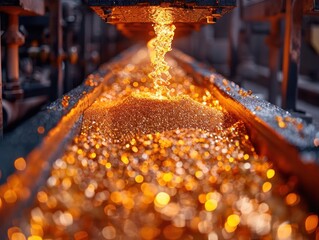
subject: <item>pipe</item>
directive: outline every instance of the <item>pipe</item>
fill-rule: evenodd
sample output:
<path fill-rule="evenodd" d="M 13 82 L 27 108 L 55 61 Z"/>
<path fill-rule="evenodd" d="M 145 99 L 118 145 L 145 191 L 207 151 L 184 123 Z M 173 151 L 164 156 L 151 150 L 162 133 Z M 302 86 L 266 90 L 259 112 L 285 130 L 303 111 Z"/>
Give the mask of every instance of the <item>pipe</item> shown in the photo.
<path fill-rule="evenodd" d="M 51 57 L 51 61 L 52 69 L 50 78 L 51 80 L 51 86 L 52 90 L 51 94 L 51 100 L 55 100 L 57 98 L 62 96 L 63 92 L 63 71 L 62 67 L 63 55 L 64 55 L 63 50 L 62 33 L 63 35 L 62 28 L 62 7 L 61 0 L 56 0 L 54 1 L 49 1 L 50 13 L 50 39 Z"/>
<path fill-rule="evenodd" d="M 14 102 L 8 101 L 3 99 L 2 104 L 3 118 L 3 122 L 5 127 L 9 126 L 17 122 L 22 119 L 31 111 L 39 107 L 40 106 L 48 100 L 46 96 L 37 96 L 39 97 L 28 98 L 22 101 L 12 101 Z"/>
<path fill-rule="evenodd" d="M 24 44 L 24 37 L 19 31 L 19 15 L 15 12 L 9 13 L 8 28 L 4 36 L 7 44 L 7 81 L 5 85 L 4 91 L 4 95 L 6 99 L 13 101 L 19 99 L 23 98 L 23 91 L 20 86 L 19 79 L 19 46 Z"/>
<path fill-rule="evenodd" d="M 2 105 L 3 117 L 3 122 L 4 126 L 7 126 L 14 122 L 17 117 L 17 115 L 16 117 L 18 111 L 15 111 L 15 102 L 11 102 L 4 100 L 3 99 Z"/>
<path fill-rule="evenodd" d="M 9 17 L 9 23 L 8 34 L 12 35 L 12 40 L 10 35 L 10 42 L 8 37 L 7 55 L 7 59 L 8 63 L 7 66 L 7 70 L 8 78 L 13 81 L 18 81 L 19 77 L 19 43 L 15 41 L 14 36 L 18 31 L 19 33 L 19 22 L 18 15 L 14 14 L 10 14 Z"/>

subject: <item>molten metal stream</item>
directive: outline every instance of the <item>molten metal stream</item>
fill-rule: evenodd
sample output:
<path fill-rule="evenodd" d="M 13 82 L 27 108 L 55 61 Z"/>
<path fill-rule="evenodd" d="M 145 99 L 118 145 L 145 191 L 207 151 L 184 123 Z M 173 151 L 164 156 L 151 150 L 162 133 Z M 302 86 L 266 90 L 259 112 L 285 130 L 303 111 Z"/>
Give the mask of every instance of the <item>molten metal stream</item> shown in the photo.
<path fill-rule="evenodd" d="M 169 71 L 170 67 L 165 60 L 166 53 L 172 50 L 171 46 L 174 35 L 175 26 L 172 24 L 173 20 L 169 10 L 161 8 L 154 8 L 154 13 L 153 17 L 154 25 L 154 29 L 156 37 L 148 42 L 148 46 L 151 62 L 153 67 L 153 71 L 148 75 L 154 81 L 154 87 L 156 91 L 156 97 L 161 98 L 166 97 L 170 95 L 169 84 L 170 78 L 171 80 L 171 75 Z"/>

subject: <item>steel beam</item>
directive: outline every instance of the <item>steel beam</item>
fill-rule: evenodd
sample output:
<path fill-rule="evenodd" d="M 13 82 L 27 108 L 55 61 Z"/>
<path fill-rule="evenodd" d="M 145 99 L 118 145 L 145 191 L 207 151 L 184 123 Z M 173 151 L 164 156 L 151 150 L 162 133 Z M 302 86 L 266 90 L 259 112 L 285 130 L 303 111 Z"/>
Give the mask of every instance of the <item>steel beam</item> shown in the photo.
<path fill-rule="evenodd" d="M 50 55 L 52 69 L 51 70 L 50 78 L 51 80 L 51 90 L 52 88 L 50 99 L 54 100 L 63 95 L 63 71 L 62 67 L 63 57 L 63 42 L 62 19 L 62 7 L 61 0 L 56 0 L 54 1 L 49 1 L 50 13 L 50 41 L 51 57 Z"/>
<path fill-rule="evenodd" d="M 282 98 L 282 107 L 290 111 L 296 111 L 297 90 L 298 86 L 298 78 L 300 63 L 301 36 L 302 21 L 303 13 L 303 5 L 302 1 L 296 0 L 287 0 L 286 3 L 285 26 L 285 31 L 283 68 Z"/>
<path fill-rule="evenodd" d="M 267 39 L 267 43 L 269 47 L 269 61 L 268 65 L 270 70 L 268 82 L 268 99 L 270 103 L 276 104 L 277 95 L 278 89 L 278 74 L 280 62 L 281 31 L 280 27 L 281 23 L 281 19 L 279 18 L 272 18 L 270 22 L 271 23 L 270 34 Z"/>

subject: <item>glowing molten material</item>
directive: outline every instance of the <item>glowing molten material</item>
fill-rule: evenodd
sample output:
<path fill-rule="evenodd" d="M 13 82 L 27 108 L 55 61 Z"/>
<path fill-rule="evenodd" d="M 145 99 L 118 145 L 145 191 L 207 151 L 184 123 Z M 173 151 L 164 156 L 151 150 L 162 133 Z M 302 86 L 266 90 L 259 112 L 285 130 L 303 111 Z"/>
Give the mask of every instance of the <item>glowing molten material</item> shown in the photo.
<path fill-rule="evenodd" d="M 169 72 L 169 65 L 165 60 L 165 56 L 167 52 L 172 50 L 171 46 L 174 35 L 175 26 L 172 23 L 173 21 L 171 13 L 167 9 L 159 8 L 154 8 L 153 18 L 154 24 L 154 29 L 156 37 L 148 42 L 148 46 L 151 62 L 153 67 L 153 71 L 148 75 L 154 82 L 154 87 L 156 91 L 156 96 L 160 98 L 168 96 L 170 91 L 168 87 L 171 76 Z"/>

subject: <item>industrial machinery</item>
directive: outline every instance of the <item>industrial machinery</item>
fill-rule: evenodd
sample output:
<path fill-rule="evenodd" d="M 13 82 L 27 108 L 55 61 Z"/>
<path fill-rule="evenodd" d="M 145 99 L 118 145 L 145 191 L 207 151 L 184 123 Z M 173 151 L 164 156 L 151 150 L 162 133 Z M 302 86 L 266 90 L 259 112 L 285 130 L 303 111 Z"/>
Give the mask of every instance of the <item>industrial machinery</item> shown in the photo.
<path fill-rule="evenodd" d="M 96 13 L 106 22 L 114 24 L 115 23 L 152 23 L 152 8 L 155 6 L 160 6 L 169 9 L 172 13 L 173 23 L 185 23 L 189 24 L 194 23 L 215 23 L 217 20 L 236 6 L 236 1 L 232 0 L 218 1 L 142 1 L 120 1 L 116 2 L 112 1 L 93 1 L 89 1 L 89 4 Z"/>
<path fill-rule="evenodd" d="M 177 50 L 172 51 L 167 58 L 172 70 L 170 96 L 157 96 L 149 76 L 153 66 L 149 58 L 149 50 L 145 46 L 137 45 L 128 49 L 87 77 L 83 83 L 49 105 L 43 110 L 6 135 L 0 145 L 0 239 L 121 239 L 232 239 L 237 237 L 243 239 L 276 238 L 280 239 L 319 238 L 319 191 L 319 133 L 314 126 L 242 88 L 185 54 Z M 199 24 L 212 23 L 236 6 L 236 1 L 229 0 L 203 1 L 128 1 L 88 0 L 89 4 L 104 21 L 114 24 L 128 36 L 144 33 L 147 40 L 154 35 L 147 32 L 151 29 L 153 8 L 160 8 L 171 13 L 173 23 L 185 33 Z"/>
<path fill-rule="evenodd" d="M 152 37 L 152 32 L 153 32 L 151 24 L 153 22 L 152 13 L 154 11 L 154 7 L 159 6 L 163 7 L 171 12 L 173 21 L 177 28 L 177 35 L 187 35 L 192 31 L 199 28 L 201 24 L 214 24 L 217 20 L 236 6 L 236 1 L 232 0 L 227 0 L 225 1 L 115 1 L 89 1 L 89 4 L 94 11 L 107 23 L 115 24 L 120 31 L 125 35 L 131 38 L 144 39 L 148 39 Z"/>

